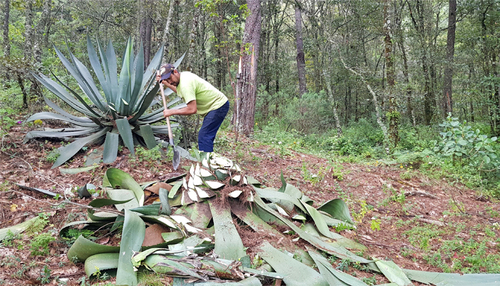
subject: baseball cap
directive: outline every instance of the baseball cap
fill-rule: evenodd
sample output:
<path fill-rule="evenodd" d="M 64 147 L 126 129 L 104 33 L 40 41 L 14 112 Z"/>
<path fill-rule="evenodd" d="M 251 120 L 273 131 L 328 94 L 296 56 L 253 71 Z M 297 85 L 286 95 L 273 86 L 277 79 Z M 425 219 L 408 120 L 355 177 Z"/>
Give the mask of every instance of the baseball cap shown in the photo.
<path fill-rule="evenodd" d="M 174 65 L 172 64 L 165 64 L 161 66 L 160 70 L 161 76 L 161 80 L 159 81 L 162 81 L 169 78 L 171 74 L 175 69 Z"/>

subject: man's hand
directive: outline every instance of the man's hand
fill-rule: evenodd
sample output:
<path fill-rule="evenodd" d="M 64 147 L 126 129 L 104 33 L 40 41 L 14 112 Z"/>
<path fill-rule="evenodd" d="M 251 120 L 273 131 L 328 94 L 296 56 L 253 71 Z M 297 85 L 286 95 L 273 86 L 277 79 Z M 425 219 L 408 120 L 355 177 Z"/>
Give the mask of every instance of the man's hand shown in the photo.
<path fill-rule="evenodd" d="M 189 115 L 194 114 L 198 111 L 197 110 L 196 100 L 193 100 L 188 103 L 187 102 L 187 106 L 179 109 L 165 109 L 163 112 L 164 117 L 167 117 L 175 115 Z"/>
<path fill-rule="evenodd" d="M 171 111 L 173 110 L 168 109 L 164 109 L 163 114 L 165 118 L 168 117 L 172 116 L 173 115 Z"/>

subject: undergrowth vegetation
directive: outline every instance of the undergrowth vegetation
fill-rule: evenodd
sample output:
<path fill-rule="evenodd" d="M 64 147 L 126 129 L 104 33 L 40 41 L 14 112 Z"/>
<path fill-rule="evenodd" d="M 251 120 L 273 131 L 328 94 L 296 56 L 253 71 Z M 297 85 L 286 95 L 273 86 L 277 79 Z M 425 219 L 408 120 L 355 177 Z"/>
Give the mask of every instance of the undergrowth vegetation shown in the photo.
<path fill-rule="evenodd" d="M 329 107 L 324 104 L 322 95 L 307 94 L 301 99 L 295 99 L 280 108 L 286 116 L 271 118 L 263 122 L 256 122 L 255 137 L 259 142 L 272 146 L 277 155 L 284 156 L 291 150 L 317 155 L 336 162 L 364 162 L 391 165 L 398 165 L 408 170 L 401 178 L 411 177 L 414 170 L 419 170 L 432 178 L 445 178 L 452 183 L 461 183 L 470 188 L 477 190 L 479 196 L 500 197 L 500 147 L 496 137 L 488 134 L 488 126 L 478 123 L 462 122 L 450 115 L 444 122 L 435 126 L 405 125 L 400 126 L 398 146 L 389 151 L 385 144 L 382 130 L 372 121 L 362 118 L 342 129 L 342 136 L 338 136 L 334 122 L 322 119 L 326 114 L 333 118 Z"/>

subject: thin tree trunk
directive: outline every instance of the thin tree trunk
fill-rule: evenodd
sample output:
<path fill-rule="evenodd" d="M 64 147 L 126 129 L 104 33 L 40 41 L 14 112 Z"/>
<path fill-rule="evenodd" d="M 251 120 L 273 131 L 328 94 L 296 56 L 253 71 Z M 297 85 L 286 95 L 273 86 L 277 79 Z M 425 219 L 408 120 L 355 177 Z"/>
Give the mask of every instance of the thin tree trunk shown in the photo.
<path fill-rule="evenodd" d="M 455 32 L 456 30 L 456 13 L 457 5 L 456 0 L 449 0 L 449 16 L 448 20 L 447 43 L 447 61 L 444 72 L 443 97 L 443 106 L 444 116 L 446 117 L 448 113 L 452 113 L 453 109 L 452 90 L 453 65 L 454 59 Z"/>
<path fill-rule="evenodd" d="M 9 36 L 9 27 L 10 7 L 10 0 L 5 0 L 4 3 L 4 9 L 3 34 L 4 44 L 3 42 L 4 50 L 4 55 L 7 60 L 10 56 L 10 50 L 11 48 Z M 8 70 L 4 70 L 4 75 L 7 80 L 11 79 L 10 78 L 10 73 Z"/>
<path fill-rule="evenodd" d="M 240 113 L 238 122 L 236 122 L 236 127 L 238 131 L 248 136 L 253 132 L 256 100 L 256 82 L 257 60 L 259 53 L 259 45 L 261 29 L 261 15 L 260 0 L 247 0 L 247 4 L 250 14 L 246 19 L 242 46 L 249 44 L 251 53 L 249 54 L 243 54 L 242 61 L 242 70 L 241 77 L 238 81 L 238 90 L 241 91 L 241 100 L 238 108 Z"/>
<path fill-rule="evenodd" d="M 295 18 L 296 38 L 296 42 L 297 54 L 296 58 L 299 82 L 299 93 L 300 97 L 307 92 L 306 81 L 305 60 L 303 43 L 302 32 L 302 23 L 301 12 L 300 1 L 297 0 L 295 8 Z"/>
<path fill-rule="evenodd" d="M 10 0 L 5 0 L 4 3 L 4 13 L 3 30 L 3 34 L 4 44 L 3 42 L 4 50 L 4 55 L 6 58 L 10 57 L 10 51 L 11 47 L 9 37 L 9 27 L 10 7 Z"/>
<path fill-rule="evenodd" d="M 384 142 L 389 142 L 387 128 L 384 124 L 380 115 L 380 110 L 378 102 L 378 99 L 376 94 L 368 83 L 362 75 L 351 68 L 347 66 L 342 57 L 340 57 L 340 59 L 346 69 L 350 71 L 361 78 L 361 79 L 366 86 L 369 91 L 372 95 L 373 102 L 375 107 L 376 115 L 376 120 L 382 131 L 384 136 Z"/>
<path fill-rule="evenodd" d="M 163 31 L 162 39 L 162 43 L 164 46 L 164 53 L 163 62 L 167 63 L 166 62 L 168 61 L 167 54 L 169 53 L 167 53 L 169 45 L 168 37 L 169 35 L 169 29 L 172 16 L 173 12 L 174 5 L 173 4 L 173 0 L 170 0 L 169 3 L 169 7 L 168 14 L 166 20 L 165 27 Z"/>
<path fill-rule="evenodd" d="M 197 66 L 195 62 L 197 58 L 196 40 L 198 24 L 199 10 L 201 8 L 194 8 L 193 13 L 192 25 L 191 28 L 189 36 L 189 49 L 184 60 L 185 65 L 184 65 L 186 69 L 190 71 L 194 71 L 194 67 L 196 67 Z"/>
<path fill-rule="evenodd" d="M 341 137 L 342 135 L 342 130 L 337 110 L 337 105 L 334 97 L 334 93 L 331 87 L 329 70 L 327 68 L 323 70 L 324 79 L 328 92 L 328 96 L 330 101 L 332 105 L 332 109 L 335 121 L 335 125 L 337 130 L 337 137 Z"/>
<path fill-rule="evenodd" d="M 389 106 L 389 110 L 388 114 L 389 118 L 389 134 L 393 149 L 397 146 L 399 139 L 398 131 L 399 125 L 399 118 L 400 116 L 396 106 L 395 91 L 395 69 L 393 59 L 392 31 L 391 31 L 393 15 L 391 5 L 392 0 L 384 0 L 384 25 L 383 29 L 385 36 L 384 38 L 385 48 L 386 72 L 387 78 Z"/>

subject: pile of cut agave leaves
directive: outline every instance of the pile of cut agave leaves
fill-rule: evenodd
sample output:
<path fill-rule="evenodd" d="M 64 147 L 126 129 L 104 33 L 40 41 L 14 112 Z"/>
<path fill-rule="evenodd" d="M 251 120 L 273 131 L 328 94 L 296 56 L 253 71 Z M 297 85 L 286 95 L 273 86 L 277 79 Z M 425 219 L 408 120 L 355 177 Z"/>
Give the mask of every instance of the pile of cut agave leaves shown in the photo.
<path fill-rule="evenodd" d="M 313 202 L 298 189 L 282 180 L 281 189 L 265 188 L 252 177 L 244 175 L 239 166 L 229 159 L 213 153 L 199 153 L 186 174 L 161 182 L 139 184 L 128 174 L 118 169 L 111 168 L 106 171 L 102 187 L 110 199 L 97 198 L 90 202 L 87 221 L 74 222 L 62 227 L 60 234 L 63 238 L 70 228 L 94 230 L 121 238 L 119 246 L 102 245 L 80 235 L 66 254 L 72 262 L 84 262 L 86 274 L 90 276 L 109 271 L 116 275 L 116 285 L 138 285 L 142 273 L 156 273 L 173 277 L 173 285 L 216 285 L 220 284 L 249 286 L 278 284 L 282 282 L 288 286 L 343 285 L 368 285 L 361 280 L 334 268 L 327 257 L 333 256 L 363 265 L 366 271 L 383 274 L 391 282 L 384 285 L 412 285 L 412 280 L 427 284 L 442 285 L 499 285 L 500 275 L 488 274 L 473 274 L 465 275 L 427 272 L 401 269 L 393 262 L 360 257 L 349 250 L 365 250 L 363 245 L 330 231 L 330 226 L 345 225 L 355 227 L 346 205 L 341 199 L 330 200 L 317 208 L 312 207 Z M 263 240 L 252 250 L 253 260 L 249 257 L 235 222 L 256 232 Z M 284 250 L 279 250 L 275 241 L 293 241 L 304 240 L 308 250 L 302 249 L 291 244 Z M 155 189 L 158 197 L 152 204 L 145 204 L 145 196 Z M 278 231 L 276 225 L 282 230 L 289 229 L 285 233 Z M 299 221 L 300 228 L 293 221 Z"/>

